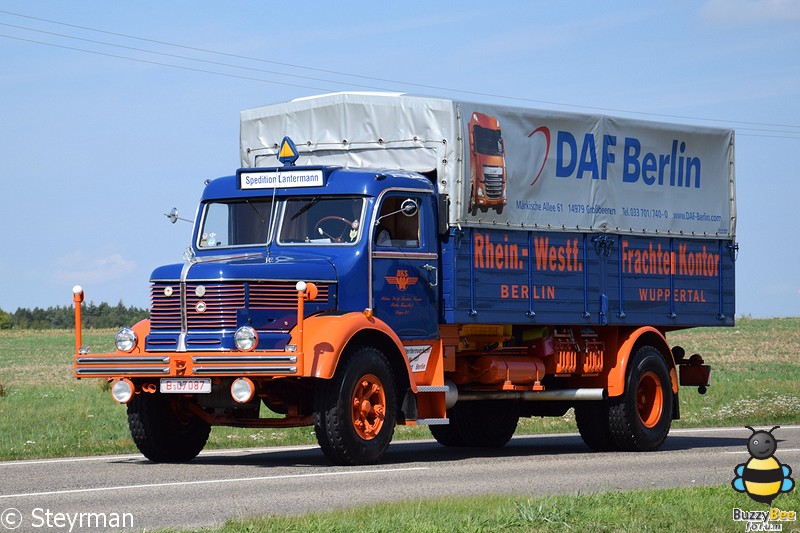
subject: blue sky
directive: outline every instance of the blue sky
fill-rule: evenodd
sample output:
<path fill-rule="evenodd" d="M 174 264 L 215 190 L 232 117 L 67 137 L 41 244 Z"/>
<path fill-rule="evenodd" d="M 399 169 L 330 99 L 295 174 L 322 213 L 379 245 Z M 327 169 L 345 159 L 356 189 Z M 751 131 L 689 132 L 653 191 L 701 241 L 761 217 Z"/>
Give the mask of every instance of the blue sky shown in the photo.
<path fill-rule="evenodd" d="M 736 129 L 738 219 L 737 314 L 759 317 L 800 315 L 800 248 L 797 244 L 800 179 L 796 161 L 800 142 L 800 3 L 793 0 L 748 0 L 580 2 L 511 1 L 507 2 L 304 2 L 299 4 L 243 0 L 226 3 L 3 0 L 0 4 L 0 226 L 3 232 L 0 254 L 0 309 L 71 304 L 71 286 L 81 283 L 89 300 L 149 306 L 149 274 L 159 264 L 179 262 L 190 238 L 190 224 L 171 225 L 162 214 L 174 206 L 191 219 L 205 179 L 233 173 L 238 166 L 239 110 L 332 91 L 382 89 L 493 103 L 726 127 Z"/>

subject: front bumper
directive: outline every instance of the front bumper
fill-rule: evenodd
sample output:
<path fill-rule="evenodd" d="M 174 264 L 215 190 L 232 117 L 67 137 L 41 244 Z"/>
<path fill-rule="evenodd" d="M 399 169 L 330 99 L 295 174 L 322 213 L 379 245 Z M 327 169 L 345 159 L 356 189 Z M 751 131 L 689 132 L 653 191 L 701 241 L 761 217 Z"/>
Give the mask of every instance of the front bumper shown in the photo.
<path fill-rule="evenodd" d="M 77 378 L 95 377 L 112 379 L 122 377 L 134 378 L 139 377 L 189 377 L 253 375 L 264 376 L 295 376 L 303 374 L 302 354 L 295 352 L 284 352 L 249 354 L 210 354 L 206 352 L 184 352 L 169 354 L 147 355 L 121 355 L 111 354 L 83 355 L 79 354 L 74 357 L 74 373 Z"/>

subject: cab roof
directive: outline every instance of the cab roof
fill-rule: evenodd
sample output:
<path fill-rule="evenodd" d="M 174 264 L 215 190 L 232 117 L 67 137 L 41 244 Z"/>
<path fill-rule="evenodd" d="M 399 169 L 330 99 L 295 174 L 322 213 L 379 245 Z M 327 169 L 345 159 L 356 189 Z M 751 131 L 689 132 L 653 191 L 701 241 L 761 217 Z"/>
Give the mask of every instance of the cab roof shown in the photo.
<path fill-rule="evenodd" d="M 270 197 L 274 194 L 280 197 L 290 196 L 349 195 L 377 196 L 384 190 L 390 188 L 403 188 L 433 193 L 434 186 L 431 180 L 420 173 L 398 170 L 332 167 L 279 167 L 275 168 L 250 168 L 240 169 L 236 175 L 218 178 L 207 184 L 202 196 L 202 200 L 263 197 Z M 323 186 L 314 186 L 243 189 L 240 185 L 240 175 L 250 173 L 274 173 L 288 170 L 305 171 L 321 170 L 323 175 Z"/>

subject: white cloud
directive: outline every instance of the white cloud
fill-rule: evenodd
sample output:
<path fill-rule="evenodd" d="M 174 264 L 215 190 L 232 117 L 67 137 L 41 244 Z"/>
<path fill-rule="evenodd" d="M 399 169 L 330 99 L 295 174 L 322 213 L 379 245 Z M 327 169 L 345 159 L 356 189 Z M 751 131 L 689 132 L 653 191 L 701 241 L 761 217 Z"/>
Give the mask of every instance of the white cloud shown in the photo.
<path fill-rule="evenodd" d="M 77 283 L 84 284 L 98 284 L 122 278 L 134 272 L 136 268 L 136 262 L 124 258 L 121 254 L 115 253 L 100 257 L 92 257 L 84 252 L 74 252 L 56 259 L 55 269 L 53 275 L 55 282 L 73 284 Z"/>
<path fill-rule="evenodd" d="M 701 14 L 704 20 L 714 25 L 729 26 L 749 26 L 769 22 L 795 22 L 800 21 L 800 3 L 796 0 L 708 0 L 701 10 Z"/>

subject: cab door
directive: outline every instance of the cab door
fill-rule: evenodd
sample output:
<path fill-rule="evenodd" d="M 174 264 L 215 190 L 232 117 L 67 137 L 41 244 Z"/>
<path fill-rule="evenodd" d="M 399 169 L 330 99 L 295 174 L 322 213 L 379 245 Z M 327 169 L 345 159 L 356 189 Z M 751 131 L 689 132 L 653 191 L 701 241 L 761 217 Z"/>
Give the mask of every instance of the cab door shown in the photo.
<path fill-rule="evenodd" d="M 439 262 L 432 194 L 423 194 L 418 192 L 388 191 L 379 198 L 371 234 L 371 259 L 372 303 L 375 316 L 386 322 L 402 339 L 429 339 L 438 337 L 438 296 Z"/>

